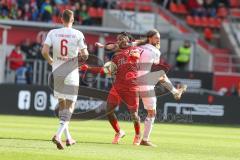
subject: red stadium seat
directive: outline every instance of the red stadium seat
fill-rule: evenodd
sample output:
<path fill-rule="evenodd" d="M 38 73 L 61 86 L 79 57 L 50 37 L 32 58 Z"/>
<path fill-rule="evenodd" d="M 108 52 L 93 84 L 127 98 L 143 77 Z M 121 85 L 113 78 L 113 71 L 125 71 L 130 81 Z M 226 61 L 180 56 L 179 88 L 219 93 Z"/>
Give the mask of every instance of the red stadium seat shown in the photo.
<path fill-rule="evenodd" d="M 186 19 L 186 23 L 191 26 L 194 26 L 194 20 L 192 16 L 188 15 Z"/>
<path fill-rule="evenodd" d="M 126 3 L 126 7 L 125 8 L 129 10 L 134 10 L 135 8 L 135 4 L 136 6 L 135 1 L 131 1 Z"/>
<path fill-rule="evenodd" d="M 178 9 L 176 4 L 172 2 L 171 4 L 170 2 L 170 11 L 174 13 L 178 13 L 177 12 Z"/>
<path fill-rule="evenodd" d="M 202 23 L 200 17 L 196 16 L 194 18 L 194 26 L 197 27 L 201 27 Z"/>
<path fill-rule="evenodd" d="M 221 26 L 222 21 L 221 20 L 220 18 L 216 18 L 210 17 L 212 18 L 209 18 L 208 22 L 209 20 L 208 24 L 209 22 L 209 27 L 214 28 L 220 28 Z"/>
<path fill-rule="evenodd" d="M 184 4 L 180 4 L 176 7 L 178 8 L 177 12 L 181 14 L 187 14 L 188 13 L 185 5 Z"/>
<path fill-rule="evenodd" d="M 61 18 L 58 16 L 52 16 L 52 21 L 55 23 L 61 23 Z"/>
<path fill-rule="evenodd" d="M 150 5 L 140 5 L 139 8 L 140 11 L 147 12 L 151 12 L 152 10 L 152 6 Z"/>
<path fill-rule="evenodd" d="M 121 9 L 125 9 L 126 7 L 126 3 L 120 1 L 118 5 L 118 8 Z"/>
<path fill-rule="evenodd" d="M 240 5 L 240 4 L 239 0 L 230 0 L 230 7 L 234 8 L 238 8 Z"/>
<path fill-rule="evenodd" d="M 220 18 L 216 18 L 214 22 L 214 26 L 217 28 L 220 28 L 222 23 L 222 20 Z"/>
<path fill-rule="evenodd" d="M 223 18 L 225 18 L 227 16 L 228 12 L 227 8 L 223 7 L 219 7 L 221 8 L 218 8 L 217 12 L 217 16 Z"/>
<path fill-rule="evenodd" d="M 208 19 L 209 27 L 214 28 L 215 28 L 215 18 L 211 17 Z"/>
<path fill-rule="evenodd" d="M 204 38 L 209 41 L 211 41 L 213 38 L 213 33 L 211 29 L 209 28 L 205 28 L 204 31 Z"/>
<path fill-rule="evenodd" d="M 98 18 L 102 18 L 104 14 L 104 9 L 101 8 L 97 8 L 97 14 Z"/>
<path fill-rule="evenodd" d="M 97 9 L 93 7 L 89 7 L 88 10 L 88 15 L 92 18 L 98 18 L 98 13 Z"/>
<path fill-rule="evenodd" d="M 238 9 L 231 9 L 230 11 L 232 16 L 239 17 L 240 17 L 240 10 Z"/>
<path fill-rule="evenodd" d="M 209 25 L 208 17 L 205 17 L 205 16 L 201 18 L 201 26 L 204 27 L 208 27 Z"/>

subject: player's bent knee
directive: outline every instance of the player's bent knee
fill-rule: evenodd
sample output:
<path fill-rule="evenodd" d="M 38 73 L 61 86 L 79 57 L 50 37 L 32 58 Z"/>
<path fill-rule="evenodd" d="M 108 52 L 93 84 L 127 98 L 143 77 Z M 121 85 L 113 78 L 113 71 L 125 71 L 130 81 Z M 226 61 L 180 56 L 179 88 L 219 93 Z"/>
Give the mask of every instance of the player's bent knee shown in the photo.
<path fill-rule="evenodd" d="M 134 123 L 139 122 L 140 122 L 140 118 L 137 114 L 137 112 L 135 113 L 136 112 L 132 113 L 129 114 L 131 114 L 131 118 Z"/>
<path fill-rule="evenodd" d="M 155 109 L 153 110 L 147 110 L 148 114 L 147 117 L 154 118 L 156 117 L 156 110 Z"/>

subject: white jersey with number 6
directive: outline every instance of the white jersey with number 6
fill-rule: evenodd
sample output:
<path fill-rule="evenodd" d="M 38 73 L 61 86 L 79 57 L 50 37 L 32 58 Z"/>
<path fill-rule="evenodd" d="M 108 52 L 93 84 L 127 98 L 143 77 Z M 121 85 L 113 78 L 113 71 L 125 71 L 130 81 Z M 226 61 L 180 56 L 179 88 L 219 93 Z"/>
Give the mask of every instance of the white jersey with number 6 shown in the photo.
<path fill-rule="evenodd" d="M 44 43 L 48 45 L 53 47 L 53 58 L 52 71 L 55 71 L 58 67 L 59 69 L 66 68 L 59 72 L 63 74 L 67 74 L 63 72 L 67 71 L 66 67 L 70 69 L 73 67 L 71 66 L 67 66 L 66 63 L 67 62 L 71 60 L 76 60 L 75 65 L 78 63 L 77 58 L 79 53 L 81 49 L 87 48 L 86 44 L 85 43 L 84 35 L 79 31 L 75 29 L 71 28 L 63 27 L 65 28 L 54 29 L 49 32 Z M 71 72 L 68 72 L 68 76 L 66 78 L 67 81 L 80 81 L 76 79 L 80 78 L 79 77 L 78 67 L 74 68 Z M 64 64 L 64 68 L 60 66 Z M 70 63 L 68 64 L 72 64 L 74 63 Z"/>
<path fill-rule="evenodd" d="M 88 47 L 85 45 L 84 35 L 79 31 L 75 29 L 71 28 L 63 27 L 65 28 L 55 29 L 51 30 L 48 34 L 46 39 L 44 43 L 49 46 L 54 48 L 53 49 L 53 58 L 52 69 L 54 77 L 54 96 L 57 98 L 61 98 L 68 99 L 73 101 L 77 100 L 79 81 L 78 58 L 79 51 Z"/>

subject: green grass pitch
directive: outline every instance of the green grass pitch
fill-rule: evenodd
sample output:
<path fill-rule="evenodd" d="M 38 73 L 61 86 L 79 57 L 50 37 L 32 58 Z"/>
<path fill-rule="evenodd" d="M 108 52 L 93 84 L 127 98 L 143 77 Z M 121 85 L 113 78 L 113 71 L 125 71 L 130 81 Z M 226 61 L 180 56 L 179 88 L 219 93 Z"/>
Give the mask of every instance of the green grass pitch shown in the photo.
<path fill-rule="evenodd" d="M 55 145 L 50 141 L 58 126 L 58 122 L 57 118 L 14 116 L 6 116 L 0 115 L 0 159 L 3 160 L 85 160 L 199 160 L 240 160 L 240 130 L 239 126 L 199 125 L 190 124 L 186 125 L 181 124 L 155 124 L 151 140 L 159 146 L 155 148 L 140 146 L 133 146 L 132 143 L 134 133 L 133 130 L 133 126 L 131 122 L 120 122 L 121 128 L 125 130 L 126 134 L 119 145 L 112 145 L 111 143 L 114 133 L 110 125 L 107 121 L 72 121 L 70 127 L 71 135 L 79 142 L 75 145 L 63 150 L 57 150 Z"/>

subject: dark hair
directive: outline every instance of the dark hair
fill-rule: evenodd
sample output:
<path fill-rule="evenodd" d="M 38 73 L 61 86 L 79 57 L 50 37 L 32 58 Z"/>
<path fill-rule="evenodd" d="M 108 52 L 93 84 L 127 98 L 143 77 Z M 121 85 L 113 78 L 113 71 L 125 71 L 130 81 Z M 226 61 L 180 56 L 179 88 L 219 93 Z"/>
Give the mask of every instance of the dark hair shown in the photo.
<path fill-rule="evenodd" d="M 158 32 L 159 34 L 158 30 L 154 29 L 151 30 L 146 33 L 146 37 L 149 38 L 150 38 L 157 34 Z"/>
<path fill-rule="evenodd" d="M 128 37 L 129 41 L 134 41 L 134 39 L 132 35 L 130 33 L 126 32 L 121 32 L 118 34 L 118 38 L 119 37 L 125 36 Z"/>
<path fill-rule="evenodd" d="M 64 22 L 69 23 L 71 18 L 71 15 L 72 17 L 74 13 L 70 10 L 67 9 L 63 11 L 62 18 Z"/>

